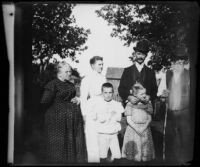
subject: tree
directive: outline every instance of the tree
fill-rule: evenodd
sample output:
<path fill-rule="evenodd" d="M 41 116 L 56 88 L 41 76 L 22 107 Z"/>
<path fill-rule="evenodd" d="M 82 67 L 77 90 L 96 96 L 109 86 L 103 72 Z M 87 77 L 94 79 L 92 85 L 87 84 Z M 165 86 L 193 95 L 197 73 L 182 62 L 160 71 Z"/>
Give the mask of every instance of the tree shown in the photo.
<path fill-rule="evenodd" d="M 75 5 L 73 4 L 61 2 L 57 3 L 47 3 L 33 3 L 33 10 L 32 37 L 33 41 L 32 50 L 33 58 L 34 62 L 39 59 L 42 66 L 48 63 L 50 58 L 55 54 L 59 54 L 61 58 L 70 57 L 74 60 L 76 54 L 87 49 L 87 46 L 84 46 L 89 33 L 90 35 L 90 30 L 86 30 L 82 28 L 75 25 L 75 19 L 72 14 L 72 10 Z"/>
<path fill-rule="evenodd" d="M 176 52 L 179 47 L 184 48 L 185 52 L 189 52 L 189 48 L 190 30 L 191 26 L 190 21 L 193 17 L 190 13 L 191 7 L 193 4 L 187 2 L 183 3 L 176 3 L 157 3 L 135 4 L 112 4 L 106 5 L 96 12 L 98 16 L 106 20 L 108 24 L 113 26 L 113 31 L 111 34 L 112 37 L 119 37 L 123 41 L 125 46 L 130 46 L 130 44 L 135 42 L 140 39 L 148 39 L 150 46 L 150 50 L 152 53 L 151 61 L 149 61 L 149 65 L 155 70 L 159 70 L 163 67 L 169 67 L 171 61 L 175 56 Z"/>
<path fill-rule="evenodd" d="M 42 2 L 38 2 L 32 4 L 33 10 L 32 33 L 32 45 L 33 67 L 37 75 L 41 75 L 37 73 L 43 73 L 45 69 L 53 69 L 46 67 L 50 64 L 49 60 L 51 59 L 54 54 L 58 54 L 62 58 L 71 57 L 73 61 L 76 61 L 76 55 L 88 48 L 84 45 L 90 33 L 89 29 L 85 30 L 85 29 L 76 25 L 76 21 L 73 15 L 72 16 L 72 11 L 76 4 L 72 4 L 63 2 L 50 2 L 46 3 Z M 40 81 L 43 77 L 35 75 L 34 81 Z"/>

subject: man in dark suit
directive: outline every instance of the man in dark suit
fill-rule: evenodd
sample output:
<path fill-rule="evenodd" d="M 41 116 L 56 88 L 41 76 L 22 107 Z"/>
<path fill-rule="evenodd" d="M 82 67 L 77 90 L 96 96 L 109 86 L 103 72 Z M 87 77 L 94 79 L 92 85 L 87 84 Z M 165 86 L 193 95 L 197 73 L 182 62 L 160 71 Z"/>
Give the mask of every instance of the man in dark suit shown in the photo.
<path fill-rule="evenodd" d="M 133 96 L 130 95 L 130 90 L 133 85 L 136 81 L 141 83 L 146 89 L 147 93 L 150 97 L 153 107 L 157 92 L 157 87 L 155 73 L 152 69 L 148 68 L 144 63 L 145 58 L 146 58 L 149 51 L 149 45 L 147 40 L 142 40 L 140 41 L 139 41 L 134 49 L 133 57 L 135 62 L 132 66 L 125 68 L 122 75 L 118 89 L 120 97 L 122 98 L 124 106 L 125 106 L 128 101 L 131 101 L 133 103 L 137 103 L 137 99 Z"/>
<path fill-rule="evenodd" d="M 156 98 L 157 94 L 157 85 L 156 81 L 155 72 L 144 64 L 144 60 L 145 60 L 149 51 L 149 44 L 147 40 L 140 40 L 134 48 L 133 58 L 135 63 L 131 66 L 124 69 L 120 82 L 118 89 L 119 94 L 123 102 L 124 108 L 129 100 L 132 104 L 136 104 L 138 103 L 138 99 L 134 97 L 134 96 L 130 94 L 131 87 L 137 82 L 139 82 L 146 88 L 146 92 L 150 97 L 153 107 L 154 109 L 154 102 Z M 123 140 L 123 135 L 119 135 L 119 138 L 120 146 L 122 146 Z M 154 139 L 156 135 L 157 134 L 154 135 L 153 131 L 152 133 Z M 157 150 L 156 153 L 157 155 Z"/>

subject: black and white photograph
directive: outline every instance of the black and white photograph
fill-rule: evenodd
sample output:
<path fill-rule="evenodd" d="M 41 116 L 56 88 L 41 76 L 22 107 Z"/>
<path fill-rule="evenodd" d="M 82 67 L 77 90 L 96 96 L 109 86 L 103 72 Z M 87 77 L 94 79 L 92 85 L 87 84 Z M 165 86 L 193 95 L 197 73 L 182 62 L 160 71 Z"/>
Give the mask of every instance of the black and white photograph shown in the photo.
<path fill-rule="evenodd" d="M 196 110 L 197 104 L 197 66 L 199 39 L 199 4 L 194 1 L 160 1 L 94 2 L 59 1 L 47 2 L 33 1 L 31 2 L 3 2 L 2 6 L 4 35 L 6 55 L 9 63 L 8 127 L 7 138 L 7 163 L 11 165 L 64 165 L 69 166 L 73 165 L 118 166 L 128 165 L 135 166 L 173 165 L 177 166 L 184 165 L 188 166 L 192 164 L 196 155 L 197 145 L 196 132 L 198 119 Z"/>

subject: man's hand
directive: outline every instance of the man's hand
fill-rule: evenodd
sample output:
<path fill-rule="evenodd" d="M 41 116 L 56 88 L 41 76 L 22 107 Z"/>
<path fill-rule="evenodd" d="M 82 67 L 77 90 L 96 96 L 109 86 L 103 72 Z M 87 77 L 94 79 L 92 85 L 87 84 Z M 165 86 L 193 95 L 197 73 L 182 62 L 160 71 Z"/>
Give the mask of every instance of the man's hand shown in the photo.
<path fill-rule="evenodd" d="M 129 97 L 128 95 L 128 101 L 129 101 L 133 104 L 137 104 L 139 101 L 139 99 L 135 97 L 130 95 Z"/>
<path fill-rule="evenodd" d="M 169 93 L 169 90 L 163 90 L 162 95 L 161 93 L 161 97 L 166 98 L 164 97 L 168 97 Z"/>
<path fill-rule="evenodd" d="M 71 99 L 71 102 L 76 104 L 79 105 L 80 103 L 80 99 L 77 97 L 73 97 L 75 98 Z"/>

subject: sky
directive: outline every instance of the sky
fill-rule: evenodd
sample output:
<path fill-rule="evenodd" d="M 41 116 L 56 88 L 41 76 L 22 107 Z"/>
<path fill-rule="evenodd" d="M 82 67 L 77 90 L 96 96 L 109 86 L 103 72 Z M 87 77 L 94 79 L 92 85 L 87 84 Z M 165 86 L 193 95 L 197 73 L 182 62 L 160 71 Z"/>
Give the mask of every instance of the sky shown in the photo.
<path fill-rule="evenodd" d="M 129 58 L 132 54 L 133 48 L 132 50 L 132 46 L 128 47 L 127 46 L 123 46 L 123 41 L 116 37 L 112 37 L 110 36 L 113 27 L 109 26 L 108 27 L 107 21 L 106 21 L 102 18 L 97 16 L 97 15 L 94 10 L 102 9 L 100 8 L 104 6 L 104 4 L 77 4 L 74 8 L 72 13 L 74 16 L 76 20 L 77 25 L 86 29 L 90 29 L 91 33 L 90 35 L 89 33 L 88 39 L 85 45 L 88 46 L 88 49 L 84 51 L 81 55 L 76 55 L 78 61 L 79 59 L 79 63 L 72 62 L 69 58 L 65 59 L 72 65 L 72 67 L 78 68 L 77 69 L 81 76 L 87 75 L 87 74 L 91 72 L 91 68 L 89 62 L 90 58 L 96 55 L 103 57 L 104 65 L 103 75 L 107 74 L 106 73 L 107 67 L 121 67 L 123 68 L 132 65 L 132 63 Z"/>
<path fill-rule="evenodd" d="M 112 27 L 108 26 L 106 21 L 102 18 L 96 16 L 95 10 L 99 9 L 105 5 L 102 4 L 78 4 L 73 10 L 73 14 L 76 20 L 77 25 L 86 29 L 90 29 L 91 33 L 90 35 L 89 33 L 88 39 L 85 45 L 88 46 L 88 49 L 84 51 L 81 55 L 77 55 L 77 60 L 79 60 L 79 63 L 74 63 L 69 60 L 71 59 L 67 59 L 67 61 L 71 62 L 72 66 L 76 67 L 78 70 L 81 76 L 83 76 L 87 74 L 91 71 L 91 68 L 89 62 L 90 58 L 96 55 L 103 57 L 104 64 L 104 68 L 103 73 L 105 75 L 107 67 L 126 67 L 131 65 L 132 64 L 129 58 L 127 57 L 131 56 L 132 52 L 132 48 L 130 47 L 123 46 L 123 42 L 120 39 L 111 37 L 110 35 L 112 31 Z"/>

